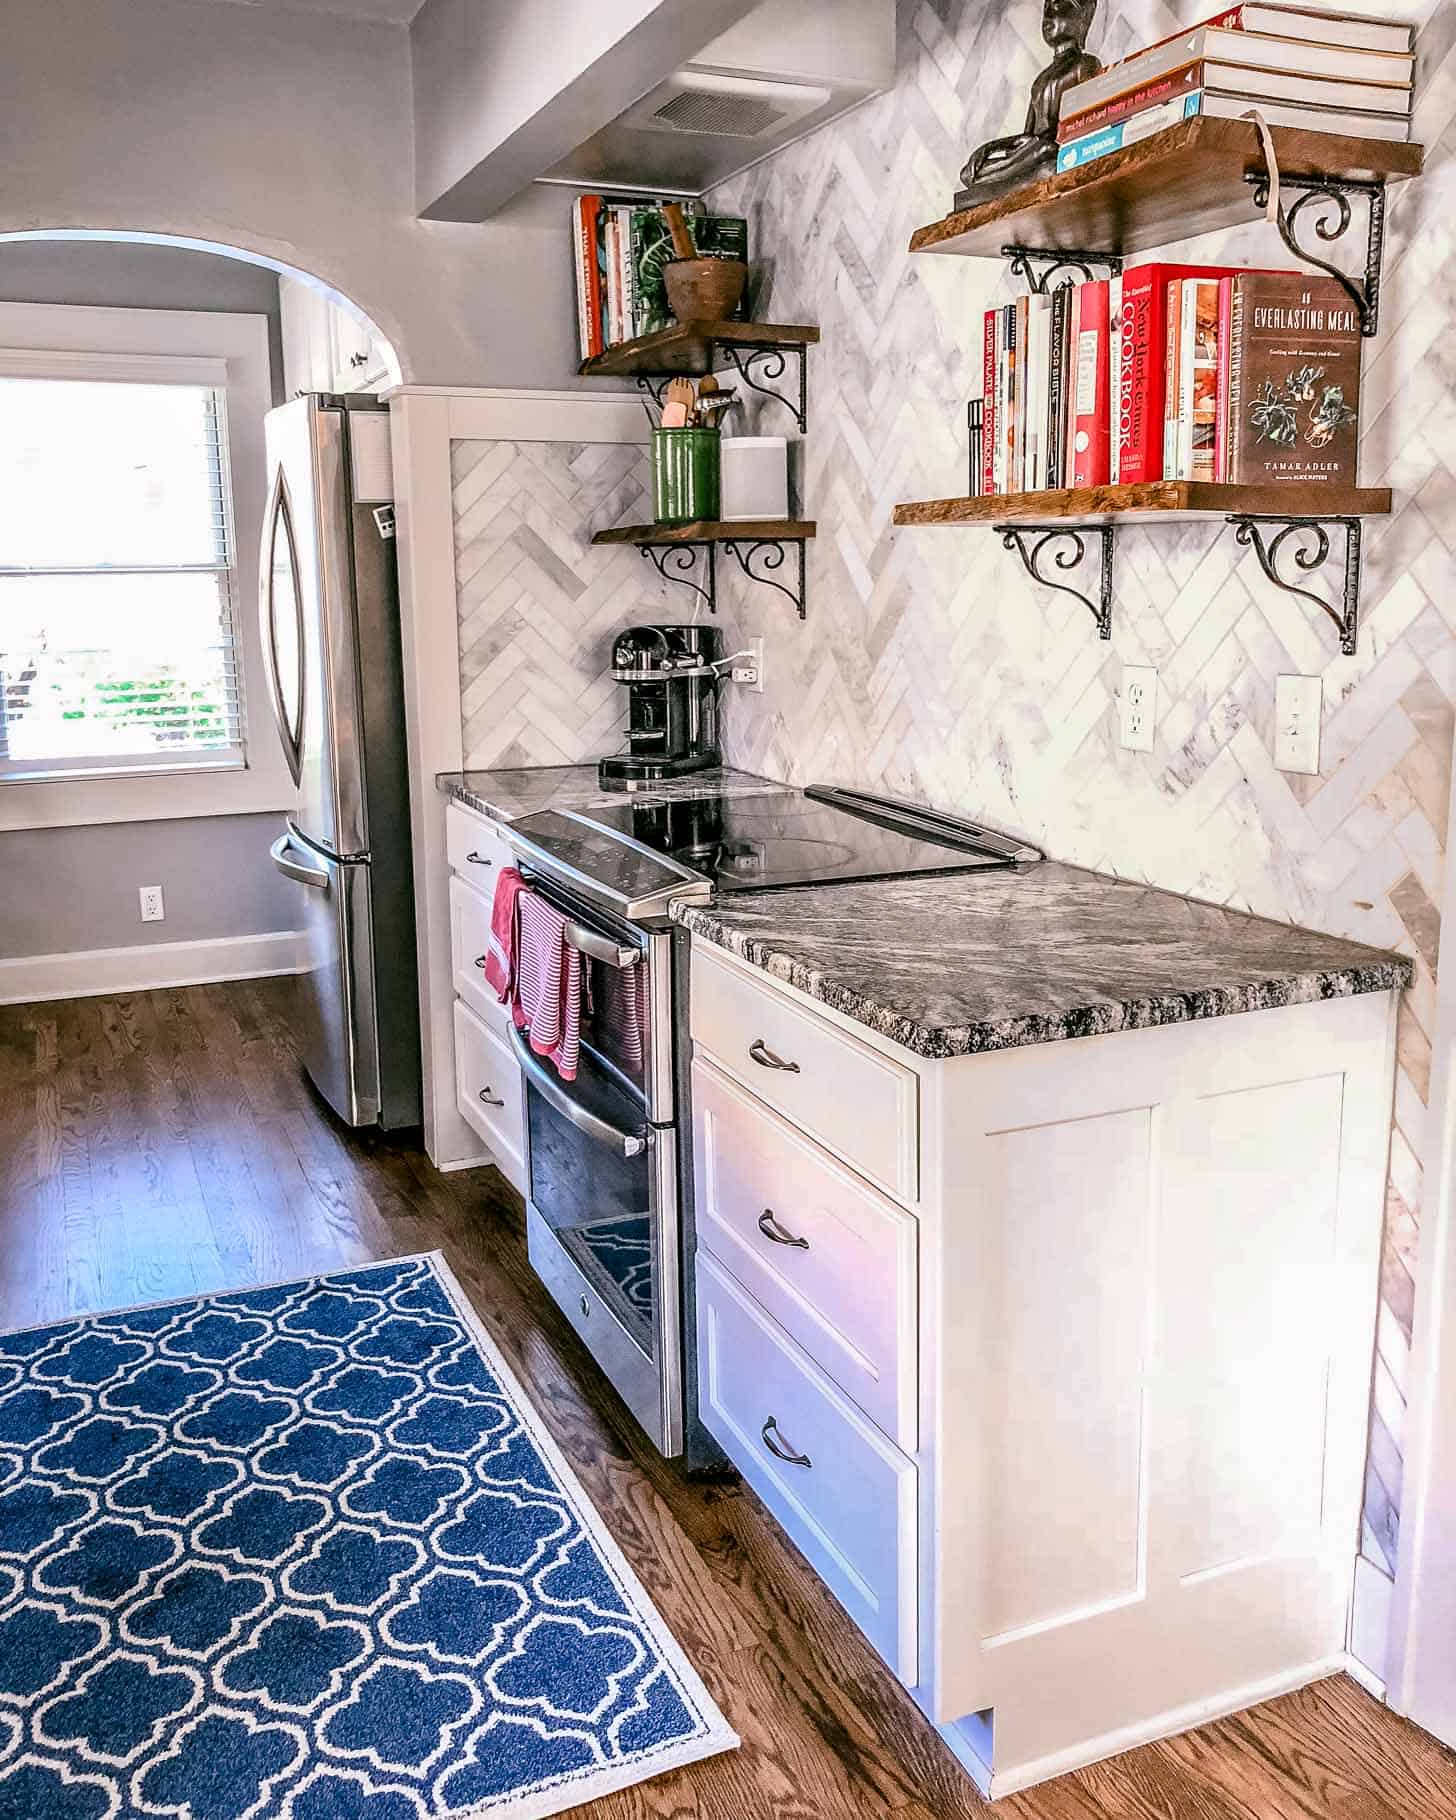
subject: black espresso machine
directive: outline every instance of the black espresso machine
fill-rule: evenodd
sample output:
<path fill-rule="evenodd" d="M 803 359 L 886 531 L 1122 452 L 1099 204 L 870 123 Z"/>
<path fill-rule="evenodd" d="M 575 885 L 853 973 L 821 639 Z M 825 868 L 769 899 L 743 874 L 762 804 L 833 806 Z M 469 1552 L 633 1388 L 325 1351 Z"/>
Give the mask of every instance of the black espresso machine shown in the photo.
<path fill-rule="evenodd" d="M 599 760 L 599 775 L 602 783 L 649 782 L 686 775 L 719 765 L 717 710 L 719 635 L 716 628 L 697 625 L 638 625 L 619 634 L 612 647 L 612 676 L 629 688 L 628 750 Z"/>

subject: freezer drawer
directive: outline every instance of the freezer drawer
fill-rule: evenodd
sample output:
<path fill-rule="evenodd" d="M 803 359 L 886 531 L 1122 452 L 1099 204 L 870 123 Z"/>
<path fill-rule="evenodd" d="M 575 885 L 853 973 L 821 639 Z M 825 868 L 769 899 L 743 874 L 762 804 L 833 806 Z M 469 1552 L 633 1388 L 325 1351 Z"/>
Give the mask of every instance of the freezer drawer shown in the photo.
<path fill-rule="evenodd" d="M 307 843 L 291 823 L 270 849 L 275 867 L 302 887 L 302 968 L 298 982 L 298 1034 L 304 1067 L 319 1092 L 345 1121 L 358 1127 L 379 1122 L 381 1107 L 378 1016 L 375 996 L 370 867 L 366 861 L 340 863 Z"/>

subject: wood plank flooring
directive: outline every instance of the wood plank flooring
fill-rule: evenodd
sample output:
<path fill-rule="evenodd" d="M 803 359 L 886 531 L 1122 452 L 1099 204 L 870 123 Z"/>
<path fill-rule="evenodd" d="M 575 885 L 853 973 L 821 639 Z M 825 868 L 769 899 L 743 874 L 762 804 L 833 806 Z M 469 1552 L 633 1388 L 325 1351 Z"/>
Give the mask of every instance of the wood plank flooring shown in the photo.
<path fill-rule="evenodd" d="M 669 1624 L 743 1739 L 742 1750 L 620 1793 L 592 1807 L 595 1820 L 941 1820 L 988 1813 L 947 1752 L 749 1492 L 736 1483 L 688 1483 L 636 1437 L 585 1351 L 528 1271 L 519 1201 L 493 1170 L 439 1175 L 414 1142 L 361 1138 L 336 1124 L 304 1083 L 289 1039 L 287 979 L 0 1009 L 0 1331 L 80 1312 L 268 1282 L 439 1247 L 537 1404 Z M 1342 1677 L 995 1804 L 1007 1820 L 1456 1820 L 1456 1758 Z"/>

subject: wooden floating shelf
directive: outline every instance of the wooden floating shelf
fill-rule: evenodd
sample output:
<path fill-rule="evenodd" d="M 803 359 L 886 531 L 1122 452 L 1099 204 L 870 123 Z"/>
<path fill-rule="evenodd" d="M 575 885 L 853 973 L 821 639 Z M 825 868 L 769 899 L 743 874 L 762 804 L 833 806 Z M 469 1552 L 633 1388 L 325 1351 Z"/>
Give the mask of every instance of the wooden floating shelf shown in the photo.
<path fill-rule="evenodd" d="M 1203 482 L 1159 481 L 1147 483 L 1082 489 L 1062 489 L 1004 495 L 982 495 L 903 503 L 893 509 L 896 526 L 964 526 L 1054 522 L 1095 526 L 1145 521 L 1207 520 L 1243 515 L 1334 518 L 1389 515 L 1393 505 L 1390 488 L 1311 486 L 1245 486 Z"/>
<path fill-rule="evenodd" d="M 816 521 L 764 520 L 760 521 L 698 521 L 677 525 L 648 524 L 614 527 L 596 532 L 591 542 L 600 545 L 668 546 L 712 543 L 799 542 L 816 537 Z"/>
<path fill-rule="evenodd" d="M 720 347 L 801 349 L 818 343 L 821 334 L 817 326 L 768 324 L 737 321 L 691 320 L 616 345 L 581 363 L 579 373 L 584 376 L 666 375 L 700 377 L 716 369 Z"/>
<path fill-rule="evenodd" d="M 1260 139 L 1252 122 L 1196 116 L 1076 170 L 1045 178 L 916 230 L 910 251 L 996 257 L 1011 242 L 1048 249 L 1095 249 L 1122 256 L 1257 220 L 1247 179 L 1265 173 Z M 1270 130 L 1282 173 L 1360 184 L 1411 179 L 1423 170 L 1422 146 L 1275 127 Z"/>

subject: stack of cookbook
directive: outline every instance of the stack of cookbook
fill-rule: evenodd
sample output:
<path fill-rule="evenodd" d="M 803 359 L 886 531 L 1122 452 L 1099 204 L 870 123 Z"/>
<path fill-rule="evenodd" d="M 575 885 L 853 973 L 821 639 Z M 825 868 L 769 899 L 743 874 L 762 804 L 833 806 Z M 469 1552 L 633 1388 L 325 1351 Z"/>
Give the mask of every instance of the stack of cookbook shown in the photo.
<path fill-rule="evenodd" d="M 1409 140 L 1413 85 L 1413 25 L 1326 10 L 1251 0 L 1113 64 L 1065 92 L 1061 102 L 1057 171 L 1073 170 L 1194 116 L 1237 118 L 1257 109 L 1269 125 L 1382 140 Z"/>
<path fill-rule="evenodd" d="M 989 495 L 1177 480 L 1253 485 L 1355 485 L 1362 336 L 1357 308 L 1337 280 L 1306 273 L 1148 262 L 1115 276 L 1026 297 L 985 313 L 981 410 L 973 411 L 972 492 Z"/>

